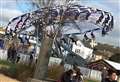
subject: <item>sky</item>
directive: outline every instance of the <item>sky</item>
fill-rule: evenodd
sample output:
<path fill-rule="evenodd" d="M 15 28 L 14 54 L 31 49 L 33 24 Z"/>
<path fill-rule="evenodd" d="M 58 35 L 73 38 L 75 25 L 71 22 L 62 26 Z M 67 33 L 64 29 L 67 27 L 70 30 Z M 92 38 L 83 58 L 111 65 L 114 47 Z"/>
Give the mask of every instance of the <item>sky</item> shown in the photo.
<path fill-rule="evenodd" d="M 119 18 L 120 20 L 120 1 L 118 0 L 77 0 L 77 4 L 78 3 L 82 5 L 93 7 L 104 10 L 110 12 L 111 12 L 114 17 L 115 22 L 114 23 L 114 28 L 108 35 L 104 37 L 100 36 L 101 35 L 96 36 L 97 42 L 99 42 L 109 44 L 116 46 L 119 46 L 120 47 L 120 22 Z M 6 26 L 9 20 L 15 17 L 24 14 L 22 13 L 30 12 L 37 9 L 37 8 L 32 6 L 31 4 L 31 0 L 8 0 L 10 1 L 6 0 L 0 0 L 0 26 Z"/>
<path fill-rule="evenodd" d="M 111 12 L 114 17 L 114 28 L 107 36 L 103 37 L 96 36 L 98 37 L 96 38 L 98 42 L 107 43 L 112 45 L 119 46 L 120 48 L 120 24 L 119 26 L 120 22 L 120 0 L 81 0 L 81 2 L 83 5 L 90 6 L 100 9 L 110 12 Z"/>

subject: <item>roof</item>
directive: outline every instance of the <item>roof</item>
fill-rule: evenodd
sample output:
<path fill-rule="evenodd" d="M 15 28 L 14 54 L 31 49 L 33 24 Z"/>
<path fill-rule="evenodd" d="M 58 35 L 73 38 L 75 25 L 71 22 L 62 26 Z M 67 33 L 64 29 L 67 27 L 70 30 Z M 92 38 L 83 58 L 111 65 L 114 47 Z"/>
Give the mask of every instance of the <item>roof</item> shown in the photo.
<path fill-rule="evenodd" d="M 120 63 L 112 62 L 114 61 L 104 60 L 106 62 L 110 65 L 117 70 L 120 70 Z"/>
<path fill-rule="evenodd" d="M 107 68 L 117 72 L 118 71 L 120 71 L 120 63 L 117 63 L 109 60 L 103 59 L 99 60 L 93 62 L 90 62 L 87 66 L 92 69 L 102 71 L 103 69 L 103 67 L 107 67 Z"/>

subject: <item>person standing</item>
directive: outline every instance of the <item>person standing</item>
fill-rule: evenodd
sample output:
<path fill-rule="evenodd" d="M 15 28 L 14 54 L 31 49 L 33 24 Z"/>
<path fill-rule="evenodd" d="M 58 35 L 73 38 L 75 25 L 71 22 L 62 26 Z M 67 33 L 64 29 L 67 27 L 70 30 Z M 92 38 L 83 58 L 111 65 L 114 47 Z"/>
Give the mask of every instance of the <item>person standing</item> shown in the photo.
<path fill-rule="evenodd" d="M 83 74 L 81 73 L 79 68 L 75 68 L 74 71 L 75 69 L 76 74 L 73 78 L 74 82 L 83 82 Z"/>
<path fill-rule="evenodd" d="M 30 52 L 29 63 L 30 66 L 32 66 L 33 60 L 34 56 L 33 58 L 34 52 Z"/>
<path fill-rule="evenodd" d="M 11 45 L 8 49 L 7 54 L 7 60 L 10 61 L 11 59 L 12 51 L 11 53 L 12 49 L 12 47 Z"/>
<path fill-rule="evenodd" d="M 17 54 L 16 49 L 14 44 L 12 44 L 8 49 L 7 56 L 7 60 L 13 62 L 11 63 L 15 63 Z"/>
<path fill-rule="evenodd" d="M 20 60 L 20 54 L 21 53 L 17 54 L 16 61 L 17 64 Z"/>
<path fill-rule="evenodd" d="M 16 62 L 17 54 L 16 48 L 14 44 L 12 45 L 11 56 L 11 62 L 14 63 Z"/>
<path fill-rule="evenodd" d="M 71 69 L 63 73 L 59 80 L 56 82 L 73 82 L 73 78 L 72 80 L 73 74 L 73 70 Z"/>
<path fill-rule="evenodd" d="M 108 72 L 106 67 L 104 67 L 102 71 L 101 78 L 102 78 L 101 82 L 105 82 L 105 79 L 108 78 Z"/>

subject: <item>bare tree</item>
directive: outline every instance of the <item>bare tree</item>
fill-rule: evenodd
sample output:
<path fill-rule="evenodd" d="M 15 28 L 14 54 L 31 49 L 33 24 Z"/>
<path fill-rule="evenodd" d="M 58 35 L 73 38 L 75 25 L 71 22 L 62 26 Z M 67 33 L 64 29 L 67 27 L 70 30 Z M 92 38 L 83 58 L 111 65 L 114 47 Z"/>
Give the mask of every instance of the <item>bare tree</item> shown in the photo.
<path fill-rule="evenodd" d="M 87 8 L 83 6 L 77 5 L 76 5 L 69 9 L 70 6 L 65 6 L 72 0 L 61 0 L 60 2 L 62 3 L 59 5 L 64 5 L 66 9 L 62 8 L 65 12 L 61 12 L 63 13 L 61 14 L 65 13 L 64 14 L 63 16 L 62 14 L 60 18 L 58 14 L 55 18 L 59 18 L 57 23 L 58 23 L 56 28 L 56 26 L 54 27 L 54 24 L 52 24 L 55 21 L 49 22 L 53 19 L 54 20 L 50 12 L 51 10 L 49 9 L 53 7 L 50 7 L 55 4 L 55 0 L 35 0 L 37 1 L 33 1 L 34 5 L 38 3 L 38 7 L 42 6 L 43 7 L 42 12 L 39 10 L 31 13 L 25 14 L 26 18 L 27 19 L 23 21 L 22 20 L 24 17 L 24 15 L 21 16 L 13 19 L 10 23 L 9 21 L 8 27 L 14 20 L 19 19 L 21 19 L 17 22 L 17 26 L 14 27 L 16 27 L 15 30 L 18 26 L 19 28 L 19 24 L 21 21 L 23 22 L 22 28 L 26 28 L 31 27 L 27 25 L 29 24 L 28 23 L 24 23 L 28 20 L 32 21 L 32 25 L 34 25 L 36 29 L 41 28 L 40 32 L 42 33 L 42 39 L 41 44 L 40 51 L 36 67 L 35 71 L 34 78 L 43 80 L 47 77 L 47 73 L 49 58 L 50 57 L 49 52 L 51 51 L 52 45 L 57 36 L 60 32 L 64 24 L 64 22 L 69 21 L 70 23 L 74 23 L 78 30 L 81 30 L 79 26 L 79 25 L 75 24 L 77 23 L 73 21 L 76 20 L 88 20 L 89 15 L 90 17 L 91 12 L 94 13 L 96 12 L 100 14 L 101 15 L 98 20 L 99 20 L 96 24 L 97 26 L 100 22 L 106 15 L 110 17 L 111 19 L 109 19 L 110 21 L 105 20 L 105 23 L 101 25 L 106 25 L 107 22 L 110 26 L 101 28 L 101 27 L 93 29 L 90 29 L 85 32 L 81 33 L 80 31 L 80 34 L 86 34 L 87 32 L 91 32 L 93 33 L 93 31 L 100 30 L 102 29 L 102 34 L 105 34 L 107 32 L 112 28 L 113 24 L 111 25 L 113 22 L 111 16 L 112 15 L 107 12 L 105 12 L 101 10 L 96 9 L 96 10 L 93 9 L 89 7 Z M 49 26 L 51 25 L 53 26 L 52 28 L 48 29 L 48 25 Z M 81 12 L 86 14 L 83 16 L 81 13 Z M 80 17 L 81 14 L 82 19 L 78 17 Z M 74 12 L 74 10 L 77 11 L 79 12 Z M 95 23 L 97 20 L 96 21 L 93 20 Z M 44 24 L 41 26 L 39 25 Z M 17 31 L 14 32 L 18 33 Z M 41 21 L 42 23 L 39 22 Z M 59 2 L 59 0 L 57 1 Z M 34 15 L 35 13 L 35 17 Z M 21 29 L 23 30 L 25 29 Z M 93 36 L 93 34 L 91 35 Z M 102 16 L 101 14 L 102 13 Z M 39 19 L 36 19 L 37 18 Z M 53 31 L 52 29 L 53 28 Z"/>
<path fill-rule="evenodd" d="M 34 77 L 34 78 L 39 79 L 45 79 L 47 76 L 48 66 L 50 55 L 49 54 L 51 50 L 53 42 L 54 39 L 58 32 L 50 32 L 50 36 L 52 36 L 52 38 L 47 36 L 47 32 L 44 32 L 44 37 L 41 43 L 42 44 L 40 49 L 40 53 L 38 59 L 35 72 Z M 37 4 L 38 2 L 41 6 L 45 7 L 49 7 L 54 4 L 54 1 L 56 0 L 46 0 L 48 1 L 44 0 L 37 0 Z M 64 4 L 68 3 L 70 1 L 68 0 L 61 0 L 63 3 Z M 48 20 L 47 17 L 48 16 L 44 17 L 47 18 L 45 20 L 47 21 Z M 61 23 L 63 20 L 64 19 L 61 19 Z M 58 2 L 60 2 L 59 0 Z"/>

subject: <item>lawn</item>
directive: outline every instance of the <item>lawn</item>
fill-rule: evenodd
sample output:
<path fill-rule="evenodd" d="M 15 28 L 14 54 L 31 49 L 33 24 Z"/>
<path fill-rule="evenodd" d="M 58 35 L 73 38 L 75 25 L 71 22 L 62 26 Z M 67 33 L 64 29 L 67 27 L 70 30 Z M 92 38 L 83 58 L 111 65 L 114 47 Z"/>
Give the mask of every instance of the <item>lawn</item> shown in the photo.
<path fill-rule="evenodd" d="M 0 73 L 5 74 L 7 76 L 20 80 L 23 82 L 24 81 L 28 79 L 26 78 L 32 77 L 34 68 L 30 66 L 23 64 L 14 64 L 7 61 L 1 60 L 0 61 Z"/>
<path fill-rule="evenodd" d="M 99 81 L 87 80 L 84 81 L 87 82 L 99 82 Z"/>

